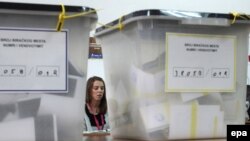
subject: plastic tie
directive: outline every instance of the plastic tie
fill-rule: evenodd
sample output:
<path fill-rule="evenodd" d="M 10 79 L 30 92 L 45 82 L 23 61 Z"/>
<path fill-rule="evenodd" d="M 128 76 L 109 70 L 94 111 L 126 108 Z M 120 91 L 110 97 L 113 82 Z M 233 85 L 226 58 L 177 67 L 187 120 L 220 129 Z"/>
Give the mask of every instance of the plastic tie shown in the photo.
<path fill-rule="evenodd" d="M 59 14 L 58 19 L 57 26 L 56 30 L 59 31 L 61 31 L 62 28 L 64 23 L 65 11 L 64 5 L 61 5 L 62 8 L 62 12 Z"/>
<path fill-rule="evenodd" d="M 65 13 L 65 8 L 63 4 L 61 5 L 62 9 L 62 11 L 59 15 L 58 18 L 57 29 L 56 27 L 57 31 L 61 31 L 62 28 L 64 24 L 65 19 L 75 18 L 78 17 L 88 15 L 96 12 L 96 10 L 91 10 L 87 12 L 78 13 L 73 15 L 68 15 L 68 17 Z"/>
<path fill-rule="evenodd" d="M 233 21 L 231 22 L 231 24 L 234 24 L 236 22 L 237 17 L 243 18 L 242 19 L 247 20 L 250 19 L 250 17 L 247 15 L 246 14 L 241 14 L 237 12 L 233 12 L 231 13 L 233 15 Z M 245 15 L 247 18 L 244 17 L 243 15 Z M 248 19 L 247 18 L 248 18 Z"/>
<path fill-rule="evenodd" d="M 109 29 L 116 29 L 120 30 L 120 31 L 124 29 L 125 26 L 122 22 L 123 16 L 121 16 L 118 21 L 118 24 L 114 26 L 106 25 L 98 22 L 98 24 L 105 27 Z"/>

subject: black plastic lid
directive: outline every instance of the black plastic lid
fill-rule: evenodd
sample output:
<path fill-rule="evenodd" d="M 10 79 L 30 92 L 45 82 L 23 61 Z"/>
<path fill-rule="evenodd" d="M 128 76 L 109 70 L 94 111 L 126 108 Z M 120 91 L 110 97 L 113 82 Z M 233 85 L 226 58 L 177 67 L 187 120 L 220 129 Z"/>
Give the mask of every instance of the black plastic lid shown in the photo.
<path fill-rule="evenodd" d="M 62 8 L 61 9 L 61 5 L 54 5 L 40 4 L 36 4 L 22 3 L 6 2 L 0 2 L 0 9 L 17 10 L 40 11 L 58 12 L 60 12 Z M 86 12 L 94 9 L 88 7 L 76 6 L 65 6 L 65 11 L 70 12 Z"/>
<path fill-rule="evenodd" d="M 181 19 L 182 18 L 217 18 L 233 20 L 234 18 L 233 14 L 229 14 L 211 13 L 206 13 L 194 12 L 190 12 L 174 10 L 162 10 L 151 9 L 147 10 L 142 10 L 131 13 L 124 16 L 122 18 L 120 22 L 123 22 L 129 19 L 142 16 L 161 16 L 172 17 Z M 96 33 L 97 33 L 109 28 L 109 27 L 116 26 L 118 23 L 119 25 L 119 19 L 118 19 L 96 29 Z M 241 15 L 236 18 L 237 21 L 246 20 L 250 20 L 249 16 L 245 15 Z"/>

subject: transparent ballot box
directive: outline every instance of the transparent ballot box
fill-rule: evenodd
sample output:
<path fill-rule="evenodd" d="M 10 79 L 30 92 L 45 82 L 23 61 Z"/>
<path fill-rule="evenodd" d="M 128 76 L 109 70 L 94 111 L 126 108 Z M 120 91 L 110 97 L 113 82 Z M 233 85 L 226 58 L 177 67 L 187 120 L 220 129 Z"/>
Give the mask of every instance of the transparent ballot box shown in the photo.
<path fill-rule="evenodd" d="M 240 17 L 234 17 L 229 14 L 203 13 L 165 10 L 141 10 L 124 16 L 96 30 L 97 41 L 102 45 L 103 49 L 104 68 L 107 90 L 108 106 L 111 130 L 111 135 L 118 138 L 124 138 L 150 140 L 200 139 L 205 138 L 226 138 L 226 133 L 227 125 L 232 124 L 245 124 L 245 104 L 246 90 L 247 58 L 249 42 L 249 21 Z"/>
<path fill-rule="evenodd" d="M 89 31 L 95 28 L 97 17 L 95 10 L 91 8 L 78 6 L 35 4 L 3 2 L 0 2 L 0 75 L 0 141 L 59 141 L 81 141 L 82 138 L 85 97 L 85 90 L 87 70 L 87 65 L 89 42 Z"/>

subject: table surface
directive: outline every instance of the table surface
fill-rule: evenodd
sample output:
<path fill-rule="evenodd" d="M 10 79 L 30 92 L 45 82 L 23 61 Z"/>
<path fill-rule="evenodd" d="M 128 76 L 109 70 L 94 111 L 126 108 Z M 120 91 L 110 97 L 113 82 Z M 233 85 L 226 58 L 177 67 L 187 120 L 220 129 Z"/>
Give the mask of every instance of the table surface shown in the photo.
<path fill-rule="evenodd" d="M 137 141 L 139 140 L 123 139 L 113 138 L 110 134 L 109 132 L 96 132 L 92 133 L 83 133 L 83 138 L 82 138 L 83 140 L 81 141 Z M 228 140 L 225 138 L 221 138 L 223 139 L 204 139 L 188 140 L 183 140 L 186 141 L 224 141 Z M 246 125 L 250 125 L 250 120 L 246 122 Z"/>
<path fill-rule="evenodd" d="M 113 138 L 109 133 L 105 134 L 102 134 L 95 133 L 91 134 L 83 135 L 83 140 L 81 141 L 133 141 L 134 140 L 129 139 L 121 139 Z M 224 139 L 210 139 L 194 140 L 184 140 L 187 141 L 226 141 L 226 138 L 222 138 Z M 137 141 L 135 139 L 134 141 Z"/>

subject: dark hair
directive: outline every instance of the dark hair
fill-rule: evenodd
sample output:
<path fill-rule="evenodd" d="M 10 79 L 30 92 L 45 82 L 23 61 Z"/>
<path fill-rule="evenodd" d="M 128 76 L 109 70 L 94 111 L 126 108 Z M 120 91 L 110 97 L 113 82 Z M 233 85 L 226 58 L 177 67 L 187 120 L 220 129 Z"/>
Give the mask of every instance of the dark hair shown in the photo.
<path fill-rule="evenodd" d="M 104 80 L 101 77 L 95 76 L 91 77 L 90 77 L 87 82 L 86 91 L 86 97 L 85 101 L 86 103 L 90 103 L 91 99 L 91 93 L 93 86 L 93 85 L 95 81 L 99 81 L 103 82 L 104 86 L 104 93 L 99 106 L 100 112 L 100 113 L 105 114 L 107 111 L 107 106 L 106 93 L 106 89 Z"/>

